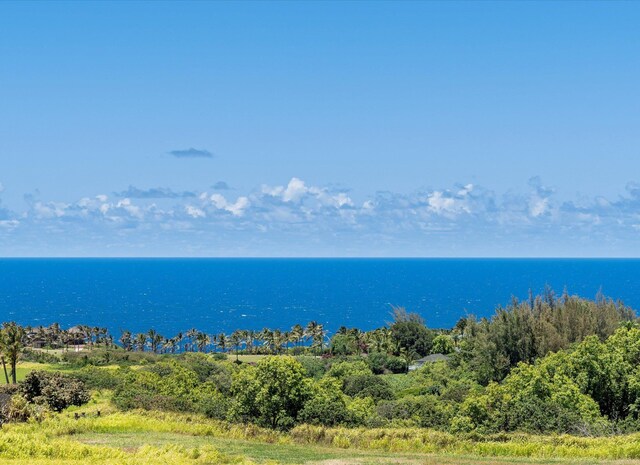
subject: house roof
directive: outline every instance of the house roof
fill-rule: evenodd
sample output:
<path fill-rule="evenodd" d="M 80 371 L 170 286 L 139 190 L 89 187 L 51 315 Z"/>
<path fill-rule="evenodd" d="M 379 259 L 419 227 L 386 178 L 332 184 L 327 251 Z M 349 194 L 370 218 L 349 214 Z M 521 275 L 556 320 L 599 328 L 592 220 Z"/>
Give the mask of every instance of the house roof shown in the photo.
<path fill-rule="evenodd" d="M 441 361 L 445 361 L 449 359 L 449 356 L 444 354 L 439 353 L 437 354 L 432 354 L 417 360 L 413 363 L 421 364 L 434 362 Z"/>

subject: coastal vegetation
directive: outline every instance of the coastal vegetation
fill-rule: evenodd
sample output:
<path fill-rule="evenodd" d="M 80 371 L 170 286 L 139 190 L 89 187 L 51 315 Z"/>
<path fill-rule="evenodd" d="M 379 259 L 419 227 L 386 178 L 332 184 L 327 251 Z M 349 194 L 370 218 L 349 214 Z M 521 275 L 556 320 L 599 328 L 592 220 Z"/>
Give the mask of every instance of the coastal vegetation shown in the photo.
<path fill-rule="evenodd" d="M 70 462 L 94 457 L 96 463 L 214 463 L 297 463 L 355 457 L 362 463 L 384 463 L 385 453 L 409 462 L 433 453 L 440 457 L 465 456 L 474 464 L 482 457 L 593 459 L 640 459 L 640 326 L 634 311 L 621 303 L 599 296 L 594 301 L 546 290 L 544 294 L 498 308 L 491 318 L 464 317 L 451 329 L 429 329 L 420 316 L 393 307 L 391 323 L 370 331 L 343 327 L 330 337 L 321 324 L 313 322 L 286 330 L 238 330 L 229 335 L 191 330 L 166 338 L 154 330 L 135 334 L 125 329 L 117 339 L 104 328 L 78 326 L 65 330 L 58 326 L 31 328 L 8 322 L 0 330 L 0 349 L 5 385 L 0 388 L 0 420 L 3 424 L 0 458 Z"/>

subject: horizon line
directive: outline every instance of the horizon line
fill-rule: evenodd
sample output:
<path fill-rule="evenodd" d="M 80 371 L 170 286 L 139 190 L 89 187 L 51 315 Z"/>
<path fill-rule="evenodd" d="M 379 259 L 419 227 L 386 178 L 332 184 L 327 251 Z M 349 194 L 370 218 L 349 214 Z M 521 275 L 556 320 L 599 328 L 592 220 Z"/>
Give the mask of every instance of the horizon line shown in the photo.
<path fill-rule="evenodd" d="M 617 256 L 311 256 L 188 256 L 169 255 L 145 256 L 113 256 L 101 255 L 71 256 L 0 256 L 0 260 L 41 259 L 122 259 L 144 260 L 165 259 L 192 260 L 213 260 L 217 259 L 226 260 L 640 260 L 640 256 L 621 257 Z"/>

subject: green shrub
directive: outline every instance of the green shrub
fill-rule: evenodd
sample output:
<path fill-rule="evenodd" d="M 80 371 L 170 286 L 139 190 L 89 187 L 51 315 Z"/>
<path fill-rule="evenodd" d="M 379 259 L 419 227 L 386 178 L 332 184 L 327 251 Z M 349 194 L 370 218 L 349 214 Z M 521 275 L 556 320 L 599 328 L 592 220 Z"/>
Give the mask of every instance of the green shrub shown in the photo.
<path fill-rule="evenodd" d="M 351 417 L 344 401 L 338 399 L 325 397 L 315 397 L 306 402 L 298 417 L 299 422 L 317 425 L 331 426 L 344 425 L 350 423 Z"/>
<path fill-rule="evenodd" d="M 432 342 L 434 337 L 433 332 L 426 327 L 422 318 L 418 315 L 414 313 L 408 313 L 402 308 L 394 307 L 394 321 L 390 328 L 394 343 L 412 357 L 417 358 L 429 354 L 432 347 Z"/>
<path fill-rule="evenodd" d="M 434 338 L 432 344 L 431 352 L 435 354 L 439 353 L 444 354 L 449 354 L 453 352 L 455 347 L 453 338 L 446 334 L 440 334 Z"/>
<path fill-rule="evenodd" d="M 447 405 L 434 396 L 411 396 L 396 400 L 380 402 L 376 409 L 379 416 L 389 421 L 400 420 L 411 420 L 411 424 L 422 427 L 445 430 L 449 427 L 450 415 Z"/>
<path fill-rule="evenodd" d="M 366 361 L 374 374 L 382 374 L 386 372 L 397 373 L 406 373 L 407 369 L 407 363 L 405 359 L 382 352 L 374 352 L 369 354 Z"/>
<path fill-rule="evenodd" d="M 392 373 L 396 374 L 405 373 L 407 372 L 408 366 L 407 362 L 404 358 L 400 357 L 392 356 L 388 356 L 386 361 L 385 368 Z"/>
<path fill-rule="evenodd" d="M 328 377 L 321 380 L 312 386 L 312 397 L 305 404 L 303 408 L 298 415 L 298 422 L 318 425 L 333 426 L 351 423 L 351 417 L 346 405 L 346 398 L 341 390 L 342 383 L 337 379 Z"/>
<path fill-rule="evenodd" d="M 39 363 L 48 363 L 52 364 L 59 363 L 62 359 L 54 354 L 39 350 L 25 349 L 21 357 L 21 361 L 25 361 Z"/>
<path fill-rule="evenodd" d="M 233 374 L 232 394 L 233 402 L 230 412 L 230 417 L 236 420 L 245 421 L 253 421 L 261 425 L 276 429 L 288 429 L 294 426 L 298 414 L 312 395 L 311 381 L 305 377 L 302 365 L 295 358 L 288 356 L 274 356 L 261 359 L 255 367 L 248 366 Z"/>
<path fill-rule="evenodd" d="M 359 375 L 350 376 L 345 379 L 343 389 L 346 394 L 352 397 L 369 397 L 376 401 L 393 399 L 394 395 L 390 386 L 382 377 L 371 374 L 361 374 Z"/>
<path fill-rule="evenodd" d="M 337 334 L 330 340 L 330 350 L 331 354 L 336 355 L 351 355 L 356 354 L 358 349 L 357 342 L 354 336 L 349 334 Z"/>
<path fill-rule="evenodd" d="M 321 358 L 309 356 L 299 356 L 295 358 L 303 367 L 307 377 L 318 379 L 322 377 L 326 373 L 327 369 L 327 365 L 325 361 Z"/>
<path fill-rule="evenodd" d="M 121 381 L 120 377 L 121 371 L 120 369 L 116 370 L 101 368 L 93 366 L 86 366 L 71 375 L 80 380 L 90 389 L 115 389 Z"/>
<path fill-rule="evenodd" d="M 90 399 L 90 395 L 83 382 L 77 379 L 56 372 L 34 371 L 29 373 L 21 384 L 19 393 L 29 402 L 48 405 L 51 410 L 58 412 L 72 405 L 79 406 L 87 403 Z"/>
<path fill-rule="evenodd" d="M 356 375 L 367 374 L 372 374 L 372 372 L 368 365 L 363 360 L 359 360 L 354 362 L 348 361 L 342 361 L 332 364 L 325 376 L 336 378 L 344 381 L 347 377 Z"/>
<path fill-rule="evenodd" d="M 484 431 L 496 432 L 501 431 L 550 432 L 586 434 L 601 431 L 606 425 L 605 419 L 601 417 L 598 406 L 592 398 L 580 392 L 579 388 L 571 379 L 559 373 L 552 375 L 539 366 L 519 364 L 501 385 L 491 383 L 485 393 L 470 395 L 462 404 L 459 415 L 469 417 L 474 425 Z"/>
<path fill-rule="evenodd" d="M 231 401 L 220 393 L 215 391 L 208 391 L 196 402 L 195 409 L 209 418 L 220 420 L 225 420 L 228 416 L 231 405 Z"/>

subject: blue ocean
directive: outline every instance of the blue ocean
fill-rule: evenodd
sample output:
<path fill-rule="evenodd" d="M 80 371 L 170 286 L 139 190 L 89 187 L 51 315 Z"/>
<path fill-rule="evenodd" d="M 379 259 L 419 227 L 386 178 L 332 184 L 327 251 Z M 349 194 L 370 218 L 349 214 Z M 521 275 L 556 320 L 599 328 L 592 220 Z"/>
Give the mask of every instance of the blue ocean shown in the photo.
<path fill-rule="evenodd" d="M 540 293 L 548 283 L 560 294 L 565 287 L 570 293 L 592 298 L 601 290 L 607 296 L 618 299 L 635 308 L 640 308 L 640 260 L 590 259 L 0 259 L 0 321 L 14 320 L 25 325 L 48 325 L 56 321 L 66 327 L 78 324 L 107 327 L 117 335 L 122 329 L 145 331 L 152 327 L 167 336 L 193 327 L 206 332 L 228 332 L 238 329 L 287 328 L 316 319 L 332 332 L 342 325 L 371 329 L 385 324 L 390 318 L 391 305 L 396 305 L 421 314 L 431 328 L 450 327 L 461 317 L 470 314 L 490 316 L 497 306 L 507 304 L 513 296 L 526 300 L 529 289 Z"/>

